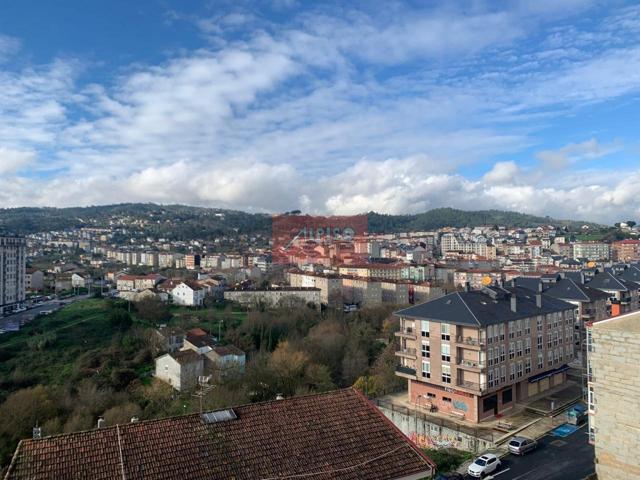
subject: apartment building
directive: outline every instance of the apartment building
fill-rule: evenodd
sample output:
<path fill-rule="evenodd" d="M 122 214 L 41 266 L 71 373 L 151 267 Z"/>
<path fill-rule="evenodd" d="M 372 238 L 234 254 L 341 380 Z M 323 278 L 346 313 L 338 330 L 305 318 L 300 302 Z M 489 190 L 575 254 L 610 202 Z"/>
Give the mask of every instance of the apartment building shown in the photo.
<path fill-rule="evenodd" d="M 361 306 L 368 306 L 379 305 L 383 302 L 381 282 L 365 278 L 342 278 L 342 303 L 358 304 Z"/>
<path fill-rule="evenodd" d="M 609 298 L 608 303 L 610 307 L 610 314 L 614 316 L 636 310 L 638 310 L 639 297 L 638 284 L 632 281 L 628 281 L 621 277 L 616 275 L 610 270 L 594 275 L 592 279 L 588 281 L 587 286 L 600 290 L 607 294 Z"/>
<path fill-rule="evenodd" d="M 399 280 L 408 277 L 408 266 L 393 264 L 387 264 L 382 263 L 378 264 L 352 265 L 344 265 L 339 267 L 338 272 L 341 275 L 365 278 L 375 278 L 393 280 Z"/>
<path fill-rule="evenodd" d="M 596 471 L 599 480 L 625 480 L 640 477 L 640 463 L 638 459 L 638 445 L 640 418 L 640 376 L 638 368 L 640 361 L 640 312 L 637 312 L 590 324 L 588 339 L 589 361 L 589 396 L 588 404 L 590 441 L 595 445 Z"/>
<path fill-rule="evenodd" d="M 25 300 L 26 296 L 25 286 L 26 270 L 26 239 L 18 237 L 0 236 L 0 316 L 16 307 L 16 305 Z"/>
<path fill-rule="evenodd" d="M 454 293 L 396 312 L 400 320 L 400 330 L 395 334 L 399 339 L 397 375 L 408 379 L 409 400 L 417 406 L 431 405 L 444 412 L 474 422 L 493 417 L 512 408 L 516 401 L 522 401 L 563 383 L 566 379 L 567 363 L 573 359 L 573 331 L 575 319 L 575 306 L 567 302 L 520 287 L 505 288 L 492 286 L 475 291 L 471 290 Z"/>
<path fill-rule="evenodd" d="M 577 242 L 573 244 L 573 259 L 585 258 L 589 260 L 607 260 L 611 258 L 611 245 L 603 242 Z"/>
<path fill-rule="evenodd" d="M 248 289 L 239 288 L 224 291 L 224 300 L 231 301 L 250 307 L 265 306 L 269 307 L 278 306 L 296 305 L 300 303 L 320 306 L 321 302 L 321 289 L 313 287 L 280 287 L 276 288 Z"/>
<path fill-rule="evenodd" d="M 320 289 L 320 297 L 322 305 L 335 305 L 341 301 L 342 289 L 342 279 L 336 276 L 324 276 L 306 272 L 292 271 L 287 273 L 289 284 L 293 287 L 311 287 Z"/>
<path fill-rule="evenodd" d="M 626 239 L 612 243 L 612 254 L 613 260 L 624 262 L 635 262 L 640 261 L 640 240 L 632 239 Z"/>

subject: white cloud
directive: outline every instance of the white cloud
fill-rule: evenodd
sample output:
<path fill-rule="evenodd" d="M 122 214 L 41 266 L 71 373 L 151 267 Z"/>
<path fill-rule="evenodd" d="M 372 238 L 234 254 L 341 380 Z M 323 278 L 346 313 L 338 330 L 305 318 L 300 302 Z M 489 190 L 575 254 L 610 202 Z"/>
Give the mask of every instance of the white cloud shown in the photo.
<path fill-rule="evenodd" d="M 504 162 L 499 162 L 495 163 L 491 170 L 484 175 L 483 180 L 489 184 L 499 184 L 512 183 L 520 170 L 517 164 L 513 161 L 508 161 Z"/>
<path fill-rule="evenodd" d="M 14 55 L 20 50 L 21 46 L 20 41 L 16 38 L 0 34 L 0 64 L 7 60 Z"/>
<path fill-rule="evenodd" d="M 620 146 L 615 144 L 609 145 L 602 145 L 594 138 L 580 143 L 570 143 L 557 150 L 546 150 L 538 152 L 536 156 L 544 165 L 544 166 L 555 170 L 564 168 L 583 160 L 589 160 L 599 158 L 610 154 L 620 149 Z"/>
<path fill-rule="evenodd" d="M 33 151 L 15 150 L 0 146 L 0 174 L 6 174 L 15 172 L 21 170 L 32 163 L 33 163 L 36 158 L 36 153 Z"/>

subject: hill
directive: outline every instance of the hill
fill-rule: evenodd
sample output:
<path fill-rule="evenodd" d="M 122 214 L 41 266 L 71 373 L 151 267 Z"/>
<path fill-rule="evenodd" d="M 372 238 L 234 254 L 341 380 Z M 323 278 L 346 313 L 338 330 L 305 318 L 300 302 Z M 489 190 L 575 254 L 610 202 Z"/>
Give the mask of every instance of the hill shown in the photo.
<path fill-rule="evenodd" d="M 0 209 L 0 232 L 9 232 L 17 234 L 27 234 L 46 231 L 58 231 L 76 227 L 107 227 L 114 224 L 135 226 L 147 234 L 170 239 L 183 240 L 241 234 L 270 234 L 271 223 L 269 215 L 230 210 L 179 205 L 160 205 L 149 203 L 129 203 L 113 205 L 61 208 L 43 208 L 31 207 Z M 502 225 L 514 227 L 532 227 L 543 225 L 567 226 L 570 230 L 577 231 L 585 222 L 553 219 L 549 217 L 540 217 L 521 213 L 497 210 L 467 211 L 448 208 L 438 208 L 423 213 L 410 215 L 391 215 L 368 212 L 369 230 L 375 233 L 390 233 L 404 231 L 425 231 L 448 226 L 455 227 L 471 227 L 479 225 Z"/>

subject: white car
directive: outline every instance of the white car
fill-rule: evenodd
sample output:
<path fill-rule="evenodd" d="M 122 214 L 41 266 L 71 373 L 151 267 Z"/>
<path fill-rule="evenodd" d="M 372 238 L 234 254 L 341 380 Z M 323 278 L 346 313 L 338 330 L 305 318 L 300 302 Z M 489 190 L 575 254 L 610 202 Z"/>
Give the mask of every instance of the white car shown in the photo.
<path fill-rule="evenodd" d="M 481 478 L 488 474 L 495 472 L 501 465 L 501 463 L 497 456 L 493 454 L 484 454 L 476 459 L 468 468 L 468 474 L 473 477 Z"/>

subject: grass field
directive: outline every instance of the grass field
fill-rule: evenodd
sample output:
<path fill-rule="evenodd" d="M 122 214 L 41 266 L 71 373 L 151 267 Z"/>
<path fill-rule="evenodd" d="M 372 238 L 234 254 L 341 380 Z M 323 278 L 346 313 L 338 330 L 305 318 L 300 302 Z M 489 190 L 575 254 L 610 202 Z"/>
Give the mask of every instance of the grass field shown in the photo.
<path fill-rule="evenodd" d="M 8 333 L 0 336 L 0 386 L 11 378 L 16 383 L 62 383 L 69 374 L 75 359 L 85 351 L 108 346 L 111 341 L 113 333 L 108 318 L 105 301 L 98 299 L 88 299 L 71 304 L 48 316 L 38 318 L 23 327 L 20 331 Z M 38 339 L 47 339 L 51 345 L 46 348 L 39 348 L 35 345 Z"/>

